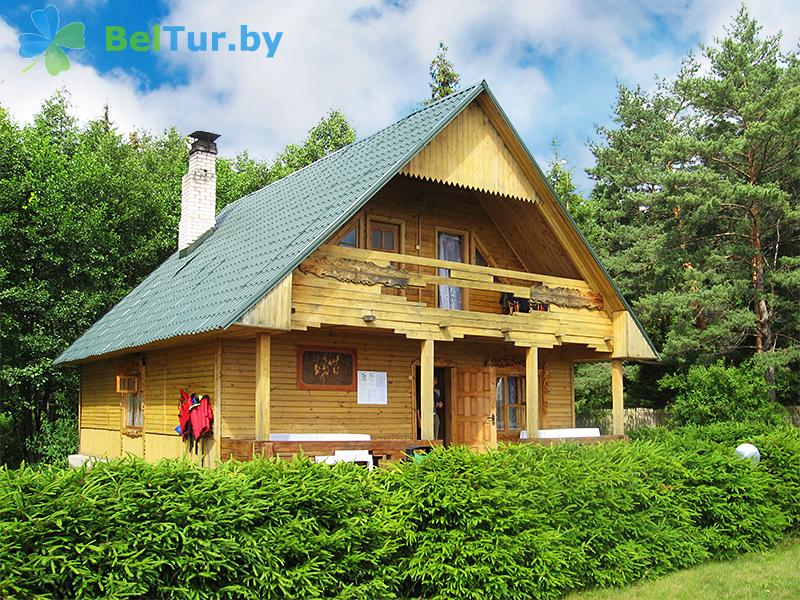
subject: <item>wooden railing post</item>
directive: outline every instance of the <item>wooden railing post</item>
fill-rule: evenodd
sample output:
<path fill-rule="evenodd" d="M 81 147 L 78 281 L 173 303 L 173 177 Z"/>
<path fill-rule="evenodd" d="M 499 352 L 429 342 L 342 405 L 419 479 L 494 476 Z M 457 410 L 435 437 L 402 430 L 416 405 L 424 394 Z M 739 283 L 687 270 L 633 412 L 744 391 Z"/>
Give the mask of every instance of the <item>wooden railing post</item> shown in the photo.
<path fill-rule="evenodd" d="M 256 378 L 255 401 L 256 408 L 255 421 L 255 431 L 256 441 L 265 441 L 269 439 L 270 427 L 270 398 L 271 338 L 269 334 L 259 333 L 256 337 Z"/>
<path fill-rule="evenodd" d="M 624 422 L 623 361 L 619 359 L 612 359 L 611 363 L 612 371 L 612 429 L 614 435 L 624 435 Z"/>
<path fill-rule="evenodd" d="M 540 428 L 539 417 L 539 388 L 538 365 L 538 347 L 526 347 L 526 427 L 529 439 L 535 439 Z"/>
<path fill-rule="evenodd" d="M 434 436 L 434 340 L 430 339 L 426 339 L 421 341 L 420 376 L 420 420 L 421 438 L 424 440 L 433 440 Z"/>

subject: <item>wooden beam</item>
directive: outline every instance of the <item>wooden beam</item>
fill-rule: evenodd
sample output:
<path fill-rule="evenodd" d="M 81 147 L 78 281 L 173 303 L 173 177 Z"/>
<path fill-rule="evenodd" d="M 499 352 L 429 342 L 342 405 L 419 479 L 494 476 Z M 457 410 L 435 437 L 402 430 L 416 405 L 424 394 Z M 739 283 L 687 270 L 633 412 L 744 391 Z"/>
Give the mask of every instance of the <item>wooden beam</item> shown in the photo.
<path fill-rule="evenodd" d="M 374 262 L 378 265 L 387 265 L 391 263 L 410 264 L 440 268 L 455 269 L 461 271 L 484 274 L 546 284 L 584 289 L 589 289 L 587 282 L 581 279 L 567 278 L 536 273 L 532 273 L 463 263 L 457 263 L 427 257 L 370 250 L 324 245 L 317 250 L 317 254 L 325 256 L 356 259 Z"/>
<path fill-rule="evenodd" d="M 624 412 L 623 389 L 623 361 L 619 359 L 612 359 L 611 363 L 612 371 L 612 411 L 613 435 L 624 435 Z"/>
<path fill-rule="evenodd" d="M 256 441 L 265 441 L 269 439 L 270 425 L 270 398 L 271 338 L 269 334 L 258 334 L 256 338 L 256 378 L 255 401 L 256 406 L 255 425 Z"/>
<path fill-rule="evenodd" d="M 540 428 L 539 417 L 539 388 L 538 365 L 538 346 L 526 347 L 526 427 L 529 439 L 535 439 Z"/>
<path fill-rule="evenodd" d="M 433 420 L 434 412 L 434 339 L 425 339 L 421 341 L 420 376 L 420 410 L 421 432 L 420 437 L 425 440 L 433 440 L 434 436 L 434 424 Z"/>

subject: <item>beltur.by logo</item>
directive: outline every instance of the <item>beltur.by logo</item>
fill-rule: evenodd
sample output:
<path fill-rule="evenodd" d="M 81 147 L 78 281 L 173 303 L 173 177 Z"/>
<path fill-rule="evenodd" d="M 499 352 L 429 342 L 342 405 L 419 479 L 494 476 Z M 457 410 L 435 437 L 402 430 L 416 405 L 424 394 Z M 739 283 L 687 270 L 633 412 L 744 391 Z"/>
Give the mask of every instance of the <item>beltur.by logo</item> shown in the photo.
<path fill-rule="evenodd" d="M 60 19 L 58 9 L 54 6 L 50 5 L 41 10 L 34 10 L 31 14 L 32 21 L 39 33 L 24 33 L 18 37 L 19 45 L 19 54 L 23 59 L 35 58 L 35 60 L 22 71 L 26 73 L 39 63 L 43 55 L 46 69 L 49 74 L 54 76 L 70 68 L 70 61 L 63 49 L 81 49 L 85 47 L 84 30 L 84 23 L 72 22 L 59 29 Z"/>
<path fill-rule="evenodd" d="M 240 25 L 238 33 L 230 36 L 225 31 L 192 31 L 181 25 L 163 25 L 155 24 L 150 31 L 136 31 L 129 34 L 124 26 L 106 26 L 105 31 L 106 51 L 118 52 L 129 49 L 136 52 L 157 52 L 163 50 L 175 51 L 186 49 L 191 52 L 218 52 L 222 51 L 233 52 L 256 52 L 261 48 L 267 58 L 273 58 L 283 37 L 283 32 L 279 31 L 274 33 L 250 30 L 247 25 Z"/>

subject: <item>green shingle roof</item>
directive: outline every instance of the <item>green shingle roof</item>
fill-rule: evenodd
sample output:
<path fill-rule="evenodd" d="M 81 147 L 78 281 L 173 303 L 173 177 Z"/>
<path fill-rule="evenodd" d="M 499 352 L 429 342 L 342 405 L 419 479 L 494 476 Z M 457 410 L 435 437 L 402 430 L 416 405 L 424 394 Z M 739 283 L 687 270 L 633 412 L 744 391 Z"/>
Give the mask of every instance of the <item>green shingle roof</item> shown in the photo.
<path fill-rule="evenodd" d="M 245 312 L 353 215 L 432 138 L 485 88 L 482 82 L 429 105 L 371 136 L 341 149 L 316 162 L 229 205 L 217 217 L 215 230 L 192 252 L 181 258 L 177 252 L 172 255 L 58 357 L 54 363 L 72 362 L 181 335 L 195 334 L 225 328 L 237 321 Z"/>
<path fill-rule="evenodd" d="M 481 82 L 424 107 L 371 136 L 347 146 L 290 175 L 232 203 L 218 214 L 213 232 L 184 257 L 177 252 L 172 255 L 59 356 L 54 360 L 56 364 L 73 362 L 174 337 L 225 329 L 235 322 L 321 244 L 340 228 L 416 154 L 483 91 L 489 96 L 514 132 L 518 136 L 485 82 Z M 557 202 L 609 280 L 657 357 L 657 350 L 633 311 L 562 204 Z M 528 151 L 528 157 L 546 184 L 547 179 Z M 557 193 L 548 185 L 557 201 Z"/>

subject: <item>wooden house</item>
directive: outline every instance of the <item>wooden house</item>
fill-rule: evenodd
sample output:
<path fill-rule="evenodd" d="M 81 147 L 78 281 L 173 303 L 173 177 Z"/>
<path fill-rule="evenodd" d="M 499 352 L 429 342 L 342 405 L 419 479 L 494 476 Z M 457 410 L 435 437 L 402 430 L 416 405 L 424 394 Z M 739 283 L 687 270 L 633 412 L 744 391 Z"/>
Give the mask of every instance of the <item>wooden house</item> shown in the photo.
<path fill-rule="evenodd" d="M 114 457 L 130 453 L 152 460 L 183 455 L 187 448 L 177 433 L 179 389 L 211 396 L 216 419 L 213 435 L 201 445 L 207 463 L 230 457 L 330 453 L 332 449 L 368 449 L 385 457 L 430 440 L 481 448 L 575 425 L 573 366 L 580 361 L 611 361 L 614 434 L 623 434 L 623 360 L 657 360 L 657 353 L 631 309 L 556 196 L 484 81 L 427 106 L 382 130 L 233 203 L 214 215 L 216 136 L 196 131 L 184 182 L 179 249 L 55 361 L 80 368 L 80 451 L 83 455 Z"/>

